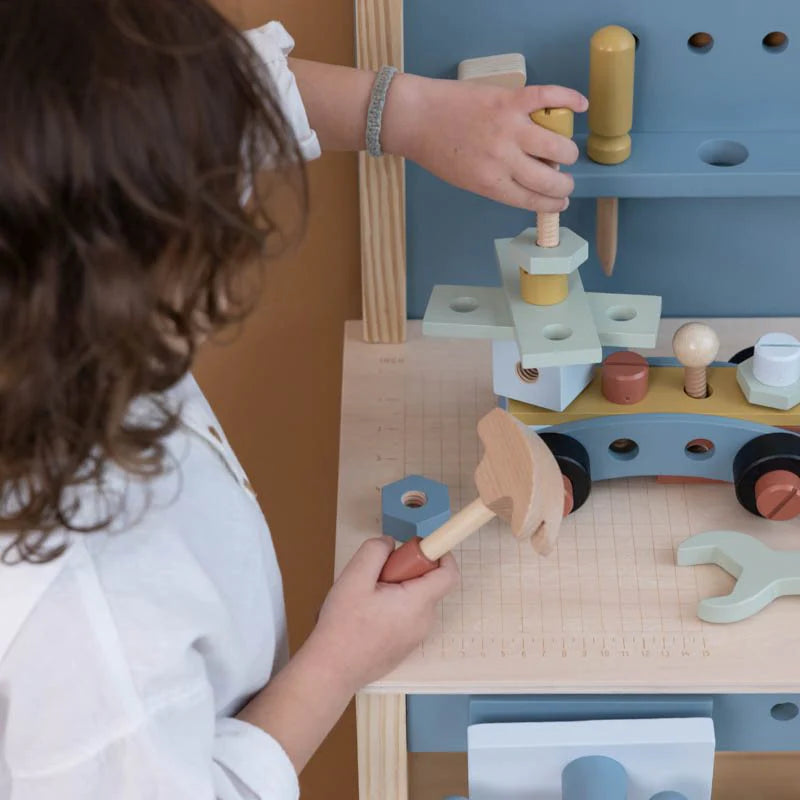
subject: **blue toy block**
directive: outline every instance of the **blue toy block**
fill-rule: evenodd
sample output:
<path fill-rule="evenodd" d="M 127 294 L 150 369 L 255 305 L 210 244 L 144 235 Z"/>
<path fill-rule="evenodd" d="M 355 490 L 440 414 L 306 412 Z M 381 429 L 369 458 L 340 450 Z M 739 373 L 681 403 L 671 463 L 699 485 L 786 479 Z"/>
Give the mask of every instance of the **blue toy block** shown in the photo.
<path fill-rule="evenodd" d="M 404 542 L 415 537 L 423 538 L 434 531 L 450 518 L 450 506 L 449 491 L 446 485 L 422 476 L 412 475 L 382 487 L 381 493 L 382 517 L 383 533 L 399 541 Z"/>
<path fill-rule="evenodd" d="M 562 800 L 626 800 L 628 793 L 628 776 L 623 766 L 615 759 L 605 756 L 585 756 L 569 763 L 564 769 L 562 775 Z"/>

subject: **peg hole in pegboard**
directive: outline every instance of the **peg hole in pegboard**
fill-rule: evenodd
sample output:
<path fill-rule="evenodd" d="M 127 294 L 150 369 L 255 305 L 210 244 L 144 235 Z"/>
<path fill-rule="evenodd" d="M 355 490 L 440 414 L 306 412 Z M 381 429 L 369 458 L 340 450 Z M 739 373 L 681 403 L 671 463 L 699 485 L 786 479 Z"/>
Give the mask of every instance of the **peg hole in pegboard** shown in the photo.
<path fill-rule="evenodd" d="M 450 304 L 450 309 L 458 313 L 469 313 L 475 311 L 479 307 L 479 303 L 477 299 L 473 297 L 465 297 L 467 296 L 455 298 Z"/>
<path fill-rule="evenodd" d="M 523 383 L 532 384 L 538 380 L 540 376 L 539 370 L 535 368 L 523 368 L 521 363 L 519 361 L 516 366 L 516 373 L 518 377 Z"/>
<path fill-rule="evenodd" d="M 640 45 L 640 41 L 639 36 L 634 33 L 633 35 L 632 33 L 635 43 L 635 50 L 638 50 Z"/>
<path fill-rule="evenodd" d="M 710 52 L 714 44 L 714 38 L 709 32 L 696 32 L 690 36 L 687 43 L 690 50 L 695 53 L 702 54 Z"/>
<path fill-rule="evenodd" d="M 765 35 L 762 41 L 762 44 L 765 51 L 773 54 L 777 54 L 785 51 L 789 43 L 789 38 L 786 33 L 779 31 L 774 31 Z"/>
<path fill-rule="evenodd" d="M 782 703 L 778 703 L 771 708 L 770 713 L 774 720 L 785 722 L 795 719 L 800 711 L 795 703 L 789 702 Z"/>
<path fill-rule="evenodd" d="M 705 163 L 715 167 L 731 167 L 740 165 L 746 161 L 749 154 L 747 149 L 742 143 L 732 140 L 715 139 L 705 141 L 698 149 L 698 155 Z"/>

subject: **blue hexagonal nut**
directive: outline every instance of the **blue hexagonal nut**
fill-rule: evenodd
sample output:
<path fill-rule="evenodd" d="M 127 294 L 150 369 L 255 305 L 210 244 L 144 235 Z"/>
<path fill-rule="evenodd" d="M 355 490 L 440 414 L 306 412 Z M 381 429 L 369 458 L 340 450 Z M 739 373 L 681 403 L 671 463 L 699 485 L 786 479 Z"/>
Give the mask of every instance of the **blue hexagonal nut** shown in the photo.
<path fill-rule="evenodd" d="M 418 536 L 422 538 L 430 534 L 450 518 L 450 501 L 448 487 L 440 482 L 416 475 L 411 475 L 403 479 L 384 486 L 381 491 L 382 517 L 383 533 L 403 542 Z"/>

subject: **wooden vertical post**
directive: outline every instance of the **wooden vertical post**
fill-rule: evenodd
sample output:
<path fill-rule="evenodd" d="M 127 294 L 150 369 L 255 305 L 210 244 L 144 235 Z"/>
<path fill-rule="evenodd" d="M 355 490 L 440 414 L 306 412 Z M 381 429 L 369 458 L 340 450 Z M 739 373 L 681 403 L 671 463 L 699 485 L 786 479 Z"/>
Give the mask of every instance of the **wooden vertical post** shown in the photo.
<path fill-rule="evenodd" d="M 359 786 L 359 800 L 408 800 L 408 789 L 406 727 L 406 696 L 402 694 L 361 694 L 356 697 Z"/>
<path fill-rule="evenodd" d="M 377 343 L 398 343 L 406 340 L 406 281 L 405 172 L 403 159 L 393 156 L 374 159 L 363 153 L 359 157 L 362 281 L 363 334 L 366 341 Z M 403 0 L 356 0 L 357 64 L 360 68 L 377 70 L 385 64 L 403 69 Z"/>

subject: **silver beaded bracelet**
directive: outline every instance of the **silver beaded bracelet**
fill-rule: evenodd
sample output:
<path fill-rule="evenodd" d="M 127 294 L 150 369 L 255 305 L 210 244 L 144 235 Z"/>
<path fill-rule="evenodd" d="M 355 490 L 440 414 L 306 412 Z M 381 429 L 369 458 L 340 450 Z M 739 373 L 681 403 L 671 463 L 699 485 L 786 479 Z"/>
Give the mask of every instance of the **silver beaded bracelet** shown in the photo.
<path fill-rule="evenodd" d="M 395 67 L 383 66 L 379 71 L 373 86 L 367 115 L 366 136 L 366 148 L 369 155 L 378 158 L 383 156 L 380 139 L 383 113 L 390 84 L 398 71 Z"/>

